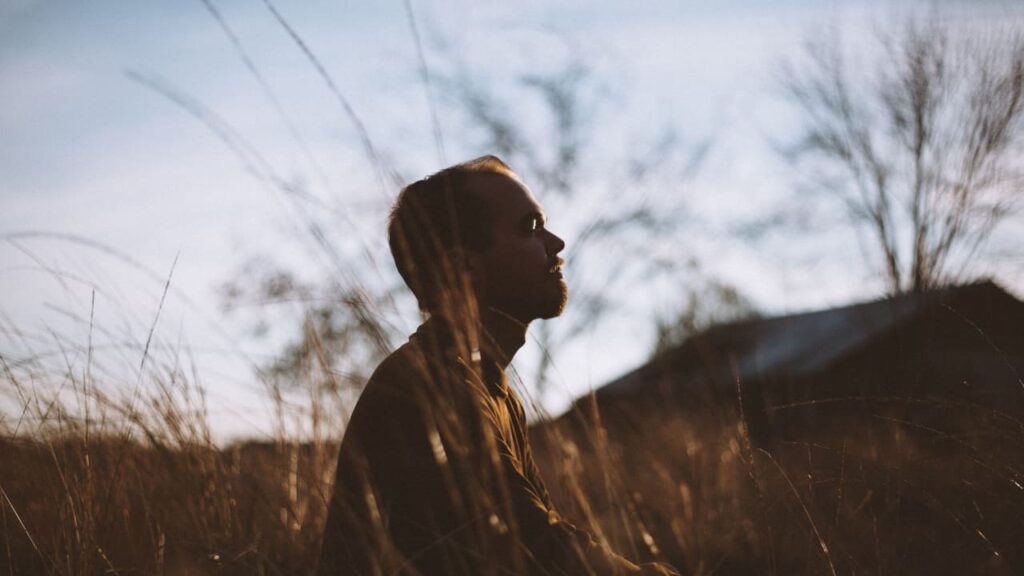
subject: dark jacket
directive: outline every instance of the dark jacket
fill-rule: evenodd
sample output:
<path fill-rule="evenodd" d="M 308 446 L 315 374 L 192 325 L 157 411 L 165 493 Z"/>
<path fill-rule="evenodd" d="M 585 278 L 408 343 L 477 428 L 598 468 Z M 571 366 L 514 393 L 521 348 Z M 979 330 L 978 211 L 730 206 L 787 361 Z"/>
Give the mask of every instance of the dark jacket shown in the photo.
<path fill-rule="evenodd" d="M 426 321 L 407 343 L 386 358 L 371 377 L 354 410 L 340 449 L 335 487 L 328 514 L 318 574 L 325 575 L 421 574 L 425 575 L 546 574 L 609 574 L 622 560 L 598 547 L 589 535 L 559 518 L 531 455 L 523 407 L 498 364 L 475 353 L 441 320 Z"/>

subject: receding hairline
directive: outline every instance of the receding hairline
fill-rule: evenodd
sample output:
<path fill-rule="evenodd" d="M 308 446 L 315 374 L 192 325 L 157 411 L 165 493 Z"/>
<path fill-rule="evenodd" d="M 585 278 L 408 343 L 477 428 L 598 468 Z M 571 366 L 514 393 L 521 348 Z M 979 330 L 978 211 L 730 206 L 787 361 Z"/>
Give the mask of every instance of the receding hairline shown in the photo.
<path fill-rule="evenodd" d="M 465 174 L 468 191 L 476 196 L 478 201 L 487 202 L 486 191 L 492 189 L 485 184 L 492 179 L 497 179 L 500 181 L 507 181 L 526 189 L 526 186 L 515 172 L 510 169 L 506 168 L 499 170 L 484 169 L 478 170 L 471 170 Z"/>
<path fill-rule="evenodd" d="M 492 155 L 485 155 L 447 168 L 439 172 L 440 175 L 446 172 L 462 170 L 468 173 L 492 173 L 508 175 L 512 177 L 516 177 L 514 172 L 509 165 L 496 156 Z"/>
<path fill-rule="evenodd" d="M 399 273 L 416 295 L 422 306 L 429 306 L 430 293 L 436 280 L 432 267 L 440 254 L 453 247 L 481 250 L 489 244 L 495 217 L 493 195 L 488 192 L 495 187 L 483 177 L 491 175 L 504 178 L 503 182 L 513 183 L 524 186 L 514 171 L 497 156 L 488 155 L 450 166 L 403 187 L 397 197 L 388 217 L 388 242 Z"/>
<path fill-rule="evenodd" d="M 490 175 L 506 177 L 522 186 L 526 186 L 512 168 L 498 157 L 493 155 L 486 155 L 471 160 L 450 166 L 417 181 L 407 184 L 400 190 L 395 203 L 391 208 L 388 219 L 389 228 L 396 218 L 396 211 L 404 201 L 408 191 L 418 185 L 431 180 L 443 180 L 455 176 L 460 176 L 468 181 L 474 177 Z M 477 196 L 477 200 L 484 200 L 476 186 L 467 186 L 467 191 Z"/>

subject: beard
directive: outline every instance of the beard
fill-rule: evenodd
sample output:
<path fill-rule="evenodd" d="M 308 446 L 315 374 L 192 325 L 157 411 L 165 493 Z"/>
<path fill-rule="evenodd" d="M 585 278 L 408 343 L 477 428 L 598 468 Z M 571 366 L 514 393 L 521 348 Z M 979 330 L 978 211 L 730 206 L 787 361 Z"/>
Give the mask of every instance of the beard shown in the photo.
<path fill-rule="evenodd" d="M 536 310 L 538 319 L 548 319 L 558 317 L 563 313 L 568 300 L 568 288 L 567 284 L 563 278 L 559 277 L 547 281 L 555 287 L 544 285 L 544 295 Z"/>
<path fill-rule="evenodd" d="M 517 320 L 525 324 L 538 319 L 550 319 L 562 315 L 568 300 L 568 287 L 563 277 L 549 275 L 530 289 L 511 294 L 505 294 L 503 298 L 492 301 L 489 306 L 511 316 Z"/>

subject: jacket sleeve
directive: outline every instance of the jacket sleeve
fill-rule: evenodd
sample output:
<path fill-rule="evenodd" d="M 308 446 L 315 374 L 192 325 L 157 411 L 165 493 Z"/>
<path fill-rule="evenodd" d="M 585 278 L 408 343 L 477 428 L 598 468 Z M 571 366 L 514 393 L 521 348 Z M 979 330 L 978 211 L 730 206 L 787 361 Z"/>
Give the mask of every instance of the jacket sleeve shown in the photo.
<path fill-rule="evenodd" d="M 507 503 L 522 552 L 536 568 L 536 574 L 595 575 L 639 574 L 640 569 L 634 564 L 597 543 L 591 535 L 562 518 L 555 508 L 535 462 L 527 439 L 525 415 L 518 400 L 513 396 L 507 401 L 513 426 L 517 432 L 515 440 L 498 436 L 498 444 L 508 496 Z M 518 451 L 513 444 L 517 439 Z"/>

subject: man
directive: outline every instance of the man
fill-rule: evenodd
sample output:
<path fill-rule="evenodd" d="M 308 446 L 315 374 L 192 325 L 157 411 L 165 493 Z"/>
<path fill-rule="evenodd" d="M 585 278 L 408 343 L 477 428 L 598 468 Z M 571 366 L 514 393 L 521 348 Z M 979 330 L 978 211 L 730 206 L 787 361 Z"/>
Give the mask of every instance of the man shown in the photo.
<path fill-rule="evenodd" d="M 599 546 L 589 535 L 563 520 L 555 510 L 531 454 L 522 404 L 507 383 L 504 371 L 524 341 L 529 322 L 559 316 L 569 295 L 558 256 L 566 244 L 546 228 L 545 213 L 526 187 L 502 160 L 488 156 L 442 170 L 401 190 L 389 222 L 389 242 L 398 270 L 429 317 L 408 342 L 386 358 L 371 377 L 354 410 L 340 450 L 336 481 L 323 540 L 319 573 L 346 575 L 418 574 L 427 575 L 553 575 L 672 574 L 663 565 L 638 566 Z"/>

